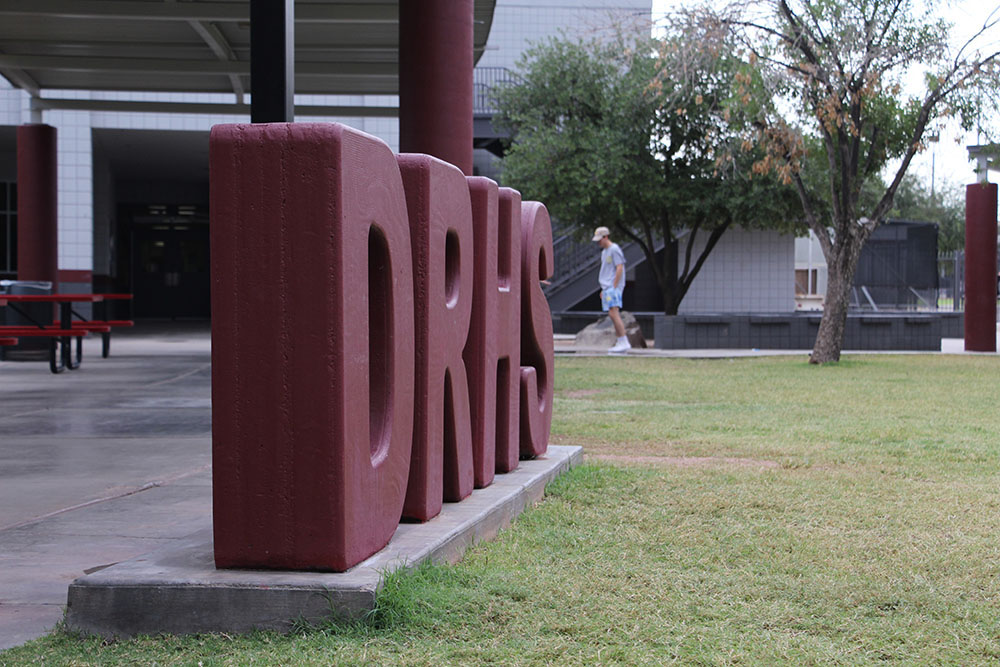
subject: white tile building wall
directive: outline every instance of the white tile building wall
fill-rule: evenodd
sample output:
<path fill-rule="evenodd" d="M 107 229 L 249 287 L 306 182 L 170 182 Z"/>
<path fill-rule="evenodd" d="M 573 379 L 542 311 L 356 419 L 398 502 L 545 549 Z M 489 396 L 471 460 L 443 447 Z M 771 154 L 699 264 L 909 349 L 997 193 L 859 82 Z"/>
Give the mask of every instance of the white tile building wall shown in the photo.
<path fill-rule="evenodd" d="M 92 270 L 98 274 L 110 271 L 107 247 L 107 219 L 114 214 L 113 207 L 99 206 L 101 220 L 95 226 L 95 171 L 93 161 L 92 129 L 111 129 L 209 131 L 215 124 L 249 122 L 245 115 L 231 115 L 101 112 L 47 110 L 42 112 L 42 121 L 57 128 L 58 172 L 58 223 L 59 237 L 58 262 L 60 270 Z M 127 93 L 72 91 L 60 91 L 59 97 L 79 99 L 220 103 L 232 102 L 233 95 L 192 95 L 169 93 Z M 32 122 L 29 96 L 0 78 L 0 126 L 15 126 Z M 300 118 L 312 121 L 339 121 L 380 137 L 397 151 L 399 141 L 398 118 Z M 367 105 L 389 106 L 398 104 L 396 96 L 297 96 L 297 104 L 326 105 Z M 14 180 L 17 168 L 12 148 L 10 156 L 4 151 L 5 179 Z M 101 240 L 95 253 L 95 236 Z"/>
<path fill-rule="evenodd" d="M 651 17 L 651 2 L 636 0 L 593 0 L 587 3 L 576 0 L 542 0 L 535 2 L 524 0 L 497 0 L 493 23 L 484 53 L 477 66 L 481 67 L 492 66 L 513 67 L 522 53 L 532 44 L 564 33 L 566 37 L 586 39 L 591 36 L 606 35 L 613 26 L 624 21 L 637 21 L 643 24 L 649 24 Z"/>
<path fill-rule="evenodd" d="M 58 265 L 61 270 L 91 270 L 93 265 L 93 176 L 90 114 L 86 112 L 73 112 L 58 111 L 47 114 L 46 121 L 57 128 L 58 177 Z"/>

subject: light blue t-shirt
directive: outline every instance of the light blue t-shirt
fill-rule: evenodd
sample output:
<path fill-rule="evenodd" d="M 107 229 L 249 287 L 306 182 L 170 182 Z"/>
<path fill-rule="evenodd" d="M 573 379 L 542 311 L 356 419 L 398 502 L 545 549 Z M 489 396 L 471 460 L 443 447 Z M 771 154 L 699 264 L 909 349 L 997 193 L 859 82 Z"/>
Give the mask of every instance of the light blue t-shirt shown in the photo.
<path fill-rule="evenodd" d="M 613 287 L 617 265 L 623 265 L 623 274 L 616 289 L 623 289 L 625 281 L 624 269 L 625 259 L 624 255 L 621 249 L 617 244 L 612 242 L 609 247 L 602 249 L 600 270 L 599 275 L 599 283 L 602 289 L 608 289 Z"/>

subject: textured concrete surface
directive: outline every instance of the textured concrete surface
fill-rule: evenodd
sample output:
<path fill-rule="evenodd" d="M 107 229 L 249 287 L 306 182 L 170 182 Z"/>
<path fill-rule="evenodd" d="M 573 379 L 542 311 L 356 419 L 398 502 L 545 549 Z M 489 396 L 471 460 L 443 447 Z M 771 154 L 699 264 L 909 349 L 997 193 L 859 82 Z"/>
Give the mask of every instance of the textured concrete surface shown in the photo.
<path fill-rule="evenodd" d="M 546 484 L 570 466 L 582 462 L 581 447 L 552 446 L 546 456 L 522 463 L 516 471 L 497 476 L 492 486 L 475 491 L 461 503 L 446 503 L 440 515 L 426 523 L 402 523 L 386 548 L 344 573 L 285 572 L 253 570 L 218 570 L 214 564 L 210 526 L 170 546 L 84 576 L 70 586 L 66 622 L 71 629 L 111 637 L 126 637 L 138 634 L 216 632 L 245 632 L 257 628 L 289 630 L 297 620 L 316 621 L 333 615 L 357 617 L 372 609 L 382 574 L 427 560 L 450 562 L 457 561 L 471 544 L 492 538 L 526 508 L 541 499 Z"/>
<path fill-rule="evenodd" d="M 387 545 L 398 521 L 409 471 L 414 409 L 414 326 L 412 254 L 405 196 L 396 157 L 383 141 L 337 123 L 274 123 L 214 126 L 210 140 L 211 253 L 213 340 L 222 342 L 212 350 L 214 498 L 216 557 L 224 566 L 302 569 L 346 569 Z M 339 540 L 318 539 L 326 530 L 336 531 Z"/>
<path fill-rule="evenodd" d="M 47 632 L 63 618 L 69 584 L 88 571 L 152 551 L 204 527 L 211 509 L 210 463 L 209 342 L 207 325 L 145 326 L 113 336 L 111 358 L 100 358 L 100 338 L 86 340 L 82 369 L 52 376 L 46 362 L 0 361 L 0 649 L 18 645 Z"/>

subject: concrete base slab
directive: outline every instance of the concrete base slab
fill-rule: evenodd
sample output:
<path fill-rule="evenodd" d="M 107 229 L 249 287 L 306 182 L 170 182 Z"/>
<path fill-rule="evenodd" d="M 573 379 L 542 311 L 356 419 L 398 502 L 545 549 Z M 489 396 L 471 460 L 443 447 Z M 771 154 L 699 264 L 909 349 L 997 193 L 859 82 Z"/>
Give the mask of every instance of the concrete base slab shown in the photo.
<path fill-rule="evenodd" d="M 387 547 L 345 573 L 284 572 L 247 570 L 217 570 L 214 565 L 211 530 L 196 532 L 177 545 L 117 564 L 77 579 L 69 587 L 66 623 L 69 629 L 108 637 L 209 632 L 245 632 L 255 629 L 290 630 L 297 621 L 315 622 L 333 616 L 358 618 L 373 608 L 383 574 L 430 559 L 435 562 L 456 562 L 473 543 L 492 539 L 522 511 L 542 498 L 545 486 L 558 475 L 582 461 L 582 447 L 550 446 L 544 458 L 522 462 L 515 472 L 497 476 L 492 486 L 477 490 L 461 503 L 446 503 L 440 516 L 423 524 L 401 524 Z"/>

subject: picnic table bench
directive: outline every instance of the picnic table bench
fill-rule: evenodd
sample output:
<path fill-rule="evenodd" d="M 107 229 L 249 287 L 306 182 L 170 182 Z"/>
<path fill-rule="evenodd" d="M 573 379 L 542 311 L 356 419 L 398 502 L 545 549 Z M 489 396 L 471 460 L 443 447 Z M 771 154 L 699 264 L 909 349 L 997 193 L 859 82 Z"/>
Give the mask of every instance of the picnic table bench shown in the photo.
<path fill-rule="evenodd" d="M 76 370 L 82 362 L 82 338 L 92 333 L 100 333 L 102 337 L 102 357 L 107 358 L 110 348 L 110 334 L 112 327 L 133 326 L 132 320 L 109 320 L 105 300 L 117 300 L 132 299 L 131 294 L 111 294 L 56 294 L 0 295 L 0 306 L 11 308 L 28 320 L 28 324 L 0 325 L 0 337 L 13 340 L 15 345 L 20 337 L 48 337 L 50 342 L 49 359 L 51 373 L 60 373 L 67 369 Z M 15 304 L 19 303 L 51 303 L 60 307 L 60 319 L 49 324 L 38 321 Z M 85 303 L 100 304 L 100 314 L 103 319 L 87 319 L 73 309 L 73 303 Z M 76 358 L 74 362 L 70 341 L 76 338 Z"/>

